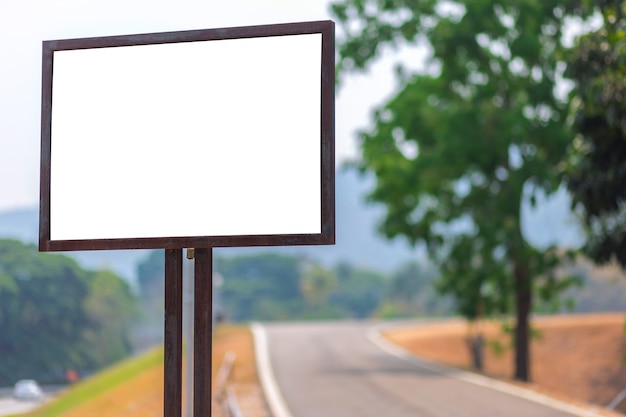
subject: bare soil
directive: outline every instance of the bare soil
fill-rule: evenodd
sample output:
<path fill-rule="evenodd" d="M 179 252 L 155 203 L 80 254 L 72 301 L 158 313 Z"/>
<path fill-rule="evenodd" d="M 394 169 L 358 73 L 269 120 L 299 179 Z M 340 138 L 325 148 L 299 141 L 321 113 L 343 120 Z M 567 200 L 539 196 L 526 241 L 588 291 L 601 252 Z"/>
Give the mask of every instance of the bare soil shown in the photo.
<path fill-rule="evenodd" d="M 241 412 L 245 417 L 268 417 L 269 413 L 267 409 L 257 373 L 252 333 L 248 327 L 240 325 L 218 325 L 213 340 L 212 358 L 213 388 L 214 392 L 220 388 L 216 386 L 218 372 L 228 351 L 236 355 L 233 368 L 227 384 L 232 388 Z M 213 409 L 213 417 L 222 417 L 223 415 L 220 405 L 214 398 Z"/>
<path fill-rule="evenodd" d="M 615 413 L 605 412 L 604 408 L 626 387 L 626 335 L 624 328 L 626 318 L 624 314 L 602 314 L 598 315 L 571 315 L 544 317 L 533 320 L 533 327 L 538 334 L 531 344 L 531 383 L 521 385 L 568 402 L 601 410 L 605 415 L 619 415 Z M 468 337 L 479 332 L 485 336 L 486 343 L 483 374 L 514 383 L 511 379 L 513 372 L 513 356 L 510 347 L 510 338 L 502 329 L 502 323 L 482 322 L 472 327 L 460 320 L 443 324 L 397 329 L 384 333 L 390 340 L 418 356 L 448 365 L 469 370 L 471 363 L 467 342 Z M 508 347 L 504 352 L 498 353 L 492 347 L 495 342 Z M 626 399 L 616 406 L 616 410 L 626 414 Z"/>
<path fill-rule="evenodd" d="M 236 357 L 227 385 L 232 388 L 238 404 L 244 416 L 249 417 L 269 417 L 259 382 L 256 369 L 252 335 L 250 329 L 244 325 L 218 325 L 214 334 L 212 357 L 213 364 L 212 375 L 213 389 L 217 388 L 216 377 L 225 356 L 226 352 L 233 352 Z M 163 408 L 164 366 L 160 364 L 130 379 L 125 383 L 111 389 L 105 393 L 77 406 L 63 417 L 109 417 L 155 417 L 163 415 Z M 224 417 L 219 402 L 214 399 L 212 417 Z M 183 415 L 186 415 L 185 410 L 186 401 L 183 401 Z M 188 380 L 184 375 L 183 384 Z"/>

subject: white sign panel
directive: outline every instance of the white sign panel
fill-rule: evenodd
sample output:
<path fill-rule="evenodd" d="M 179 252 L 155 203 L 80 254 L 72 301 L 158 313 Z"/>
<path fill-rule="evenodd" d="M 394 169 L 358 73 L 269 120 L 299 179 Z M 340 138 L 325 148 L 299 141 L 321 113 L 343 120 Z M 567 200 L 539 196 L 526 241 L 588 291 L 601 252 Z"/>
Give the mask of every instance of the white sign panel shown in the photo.
<path fill-rule="evenodd" d="M 157 239 L 144 247 L 163 246 L 163 239 L 242 236 L 322 236 L 324 180 L 328 144 L 323 140 L 330 130 L 323 126 L 323 72 L 323 34 L 313 32 L 269 36 L 200 40 L 82 48 L 50 48 L 50 98 L 44 101 L 42 145 L 42 236 L 44 243 L 81 241 L 80 249 L 111 248 L 96 241 L 123 241 L 113 247 L 136 247 L 131 241 Z M 236 239 L 224 246 L 247 244 Z"/>

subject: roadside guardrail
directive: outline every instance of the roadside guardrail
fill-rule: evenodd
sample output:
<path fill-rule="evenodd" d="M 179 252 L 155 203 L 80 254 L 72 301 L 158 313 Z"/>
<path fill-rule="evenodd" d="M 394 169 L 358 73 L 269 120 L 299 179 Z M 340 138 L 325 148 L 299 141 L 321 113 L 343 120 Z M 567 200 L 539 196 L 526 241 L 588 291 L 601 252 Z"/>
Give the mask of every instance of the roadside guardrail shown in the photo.
<path fill-rule="evenodd" d="M 235 352 L 229 351 L 225 355 L 216 378 L 215 389 L 215 395 L 214 397 L 217 403 L 220 404 L 222 411 L 226 417 L 243 417 L 238 404 L 234 391 L 230 385 L 230 382 L 236 356 Z"/>

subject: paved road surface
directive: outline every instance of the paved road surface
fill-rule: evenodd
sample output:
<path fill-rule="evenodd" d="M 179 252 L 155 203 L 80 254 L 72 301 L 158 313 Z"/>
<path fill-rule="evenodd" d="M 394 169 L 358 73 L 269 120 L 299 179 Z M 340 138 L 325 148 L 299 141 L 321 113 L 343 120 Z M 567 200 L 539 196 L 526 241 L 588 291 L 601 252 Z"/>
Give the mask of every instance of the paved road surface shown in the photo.
<path fill-rule="evenodd" d="M 18 401 L 11 398 L 0 398 L 0 416 L 4 416 L 13 414 L 26 412 L 36 407 L 40 404 L 35 402 Z"/>
<path fill-rule="evenodd" d="M 594 416 L 592 412 L 569 413 L 496 390 L 454 378 L 405 361 L 383 350 L 368 339 L 367 332 L 374 324 L 361 322 L 342 322 L 338 323 L 274 324 L 263 325 L 268 342 L 269 358 L 279 390 L 292 417 L 455 417 L 549 417 Z"/>

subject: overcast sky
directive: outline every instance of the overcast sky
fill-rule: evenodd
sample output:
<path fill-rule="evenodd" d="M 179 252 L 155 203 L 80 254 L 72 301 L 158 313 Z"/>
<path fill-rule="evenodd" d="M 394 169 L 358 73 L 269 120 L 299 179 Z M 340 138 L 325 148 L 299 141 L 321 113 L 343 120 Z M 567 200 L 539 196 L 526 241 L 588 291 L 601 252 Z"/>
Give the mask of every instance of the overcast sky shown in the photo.
<path fill-rule="evenodd" d="M 330 19 L 328 0 L 232 0 L 225 1 L 203 0 L 106 0 L 0 0 L 0 7 L 0 124 L 0 210 L 37 206 L 39 197 L 40 98 L 41 84 L 41 42 L 45 40 L 226 27 Z M 393 60 L 387 60 L 373 69 L 369 74 L 351 76 L 337 93 L 336 114 L 336 150 L 338 163 L 355 156 L 357 149 L 354 133 L 356 129 L 368 125 L 370 109 L 393 90 L 393 78 L 390 70 Z"/>

